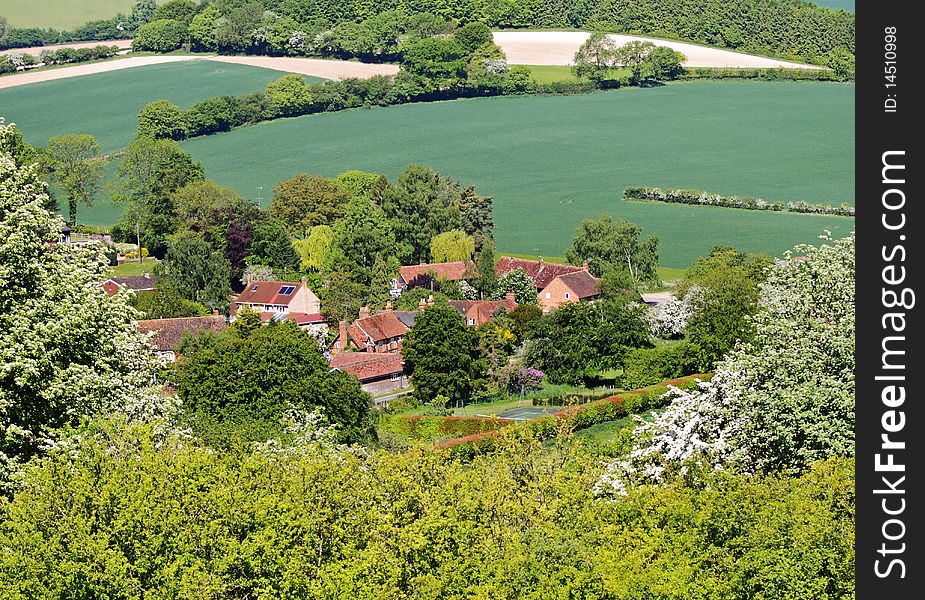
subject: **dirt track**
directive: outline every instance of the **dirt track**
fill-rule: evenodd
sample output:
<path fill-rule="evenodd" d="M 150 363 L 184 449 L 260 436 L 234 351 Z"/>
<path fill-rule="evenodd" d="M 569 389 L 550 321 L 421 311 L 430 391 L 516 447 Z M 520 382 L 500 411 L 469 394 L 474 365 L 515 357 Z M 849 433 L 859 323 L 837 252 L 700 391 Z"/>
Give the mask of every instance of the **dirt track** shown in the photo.
<path fill-rule="evenodd" d="M 589 32 L 563 31 L 525 32 L 506 31 L 493 33 L 495 43 L 502 47 L 510 64 L 565 66 L 571 65 L 575 54 L 580 46 L 589 36 Z M 768 68 L 781 67 L 819 69 L 819 67 L 784 61 L 680 42 L 666 41 L 649 38 L 611 34 L 610 36 L 619 46 L 632 40 L 651 41 L 658 45 L 671 47 L 686 56 L 685 66 L 698 67 L 723 67 Z"/>

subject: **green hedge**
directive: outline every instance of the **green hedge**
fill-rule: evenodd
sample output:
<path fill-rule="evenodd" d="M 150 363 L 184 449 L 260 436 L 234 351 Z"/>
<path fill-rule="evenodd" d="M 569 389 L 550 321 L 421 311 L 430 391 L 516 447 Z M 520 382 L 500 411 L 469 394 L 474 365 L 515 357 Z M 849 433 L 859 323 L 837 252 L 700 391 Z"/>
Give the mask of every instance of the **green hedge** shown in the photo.
<path fill-rule="evenodd" d="M 853 79 L 853 75 L 839 76 L 834 70 L 828 69 L 771 68 L 686 67 L 678 79 L 685 80 L 714 79 L 752 79 L 773 81 L 778 80 L 801 81 L 847 81 Z"/>
<path fill-rule="evenodd" d="M 855 207 L 847 204 L 835 206 L 824 204 L 814 204 L 803 201 L 769 202 L 757 197 L 741 195 L 725 196 L 692 189 L 671 189 L 663 190 L 657 187 L 629 187 L 624 189 L 624 199 L 628 201 L 644 201 L 720 207 L 764 211 L 773 211 L 855 217 Z"/>
<path fill-rule="evenodd" d="M 669 400 L 664 397 L 670 386 L 691 390 L 700 381 L 710 380 L 711 374 L 696 374 L 659 383 L 659 384 L 623 393 L 600 400 L 564 410 L 554 415 L 545 416 L 523 424 L 541 439 L 549 439 L 556 436 L 561 427 L 566 426 L 573 430 L 580 430 L 600 423 L 620 419 L 633 414 L 638 414 L 665 406 Z M 449 455 L 455 458 L 468 459 L 494 448 L 494 439 L 501 432 L 494 430 L 462 437 L 437 444 L 438 448 L 445 449 Z"/>

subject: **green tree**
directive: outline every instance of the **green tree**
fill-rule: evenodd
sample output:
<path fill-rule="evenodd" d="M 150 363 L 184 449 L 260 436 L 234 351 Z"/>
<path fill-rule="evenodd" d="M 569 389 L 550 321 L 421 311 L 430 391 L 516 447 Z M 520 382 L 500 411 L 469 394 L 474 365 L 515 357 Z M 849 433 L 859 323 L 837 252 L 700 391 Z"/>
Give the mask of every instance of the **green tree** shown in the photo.
<path fill-rule="evenodd" d="M 27 143 L 19 130 L 13 124 L 6 126 L 3 117 L 0 117 L 0 154 L 4 154 L 12 158 L 17 166 L 26 166 L 40 161 L 41 157 L 39 151 Z"/>
<path fill-rule="evenodd" d="M 280 116 L 294 116 L 304 114 L 308 111 L 312 103 L 311 89 L 302 75 L 294 74 L 288 74 L 274 81 L 267 85 L 266 92 L 276 114 Z"/>
<path fill-rule="evenodd" d="M 475 282 L 477 291 L 482 299 L 488 299 L 494 297 L 497 285 L 497 274 L 496 270 L 497 260 L 494 243 L 490 238 L 482 246 L 476 260 L 476 268 L 478 276 Z"/>
<path fill-rule="evenodd" d="M 375 203 L 379 202 L 383 193 L 390 185 L 386 177 L 380 174 L 363 172 L 358 170 L 349 170 L 337 176 L 336 181 L 342 186 L 351 192 L 351 197 L 363 197 Z"/>
<path fill-rule="evenodd" d="M 615 49 L 613 55 L 615 63 L 628 69 L 631 71 L 630 83 L 637 84 L 651 75 L 652 71 L 652 55 L 656 48 L 654 43 L 647 41 L 633 40 Z"/>
<path fill-rule="evenodd" d="M 125 156 L 118 170 L 113 201 L 126 207 L 119 222 L 113 229 L 114 237 L 129 242 L 135 242 L 136 225 L 139 230 L 143 246 L 159 257 L 166 251 L 167 237 L 177 229 L 177 218 L 172 198 L 175 191 L 190 183 L 205 179 L 202 166 L 181 149 L 175 141 L 166 139 L 156 140 L 146 137 L 139 137 L 126 149 Z"/>
<path fill-rule="evenodd" d="M 686 60 L 685 56 L 669 47 L 663 46 L 658 46 L 652 50 L 648 60 L 648 65 L 649 77 L 654 81 L 674 80 L 683 73 L 683 68 L 682 63 Z"/>
<path fill-rule="evenodd" d="M 246 305 L 237 310 L 234 316 L 234 322 L 230 329 L 233 334 L 243 340 L 261 328 L 263 324 L 259 313 Z"/>
<path fill-rule="evenodd" d="M 410 372 L 415 396 L 419 402 L 426 403 L 441 394 L 453 401 L 469 398 L 484 382 L 486 365 L 479 355 L 477 335 L 474 329 L 467 326 L 461 314 L 449 305 L 435 303 L 417 317 L 414 328 L 406 337 L 403 343 L 402 355 Z"/>
<path fill-rule="evenodd" d="M 571 245 L 566 254 L 566 259 L 573 264 L 581 264 L 583 260 L 588 260 L 590 272 L 598 278 L 611 268 L 625 269 L 636 287 L 645 284 L 657 285 L 658 247 L 660 240 L 656 235 L 640 241 L 641 227 L 628 221 L 621 219 L 614 221 L 610 216 L 605 214 L 593 220 L 583 220 L 576 232 Z"/>
<path fill-rule="evenodd" d="M 176 140 L 181 140 L 187 136 L 187 127 L 183 111 L 168 100 L 161 99 L 150 102 L 143 107 L 138 117 L 138 135 L 150 137 L 156 139 L 166 138 Z"/>
<path fill-rule="evenodd" d="M 192 0 L 169 0 L 156 8 L 152 20 L 172 19 L 181 23 L 188 25 L 201 8 L 200 4 Z"/>
<path fill-rule="evenodd" d="M 467 53 L 465 48 L 453 39 L 428 38 L 420 41 L 412 45 L 403 53 L 402 68 L 412 75 L 420 79 L 422 85 L 427 92 L 443 91 L 454 87 L 462 83 L 466 77 Z"/>
<path fill-rule="evenodd" d="M 467 186 L 461 192 L 456 202 L 462 219 L 463 228 L 468 235 L 472 236 L 475 242 L 475 252 L 481 252 L 484 245 L 493 240 L 493 198 L 489 196 L 483 196 L 476 194 L 474 186 Z"/>
<path fill-rule="evenodd" d="M 217 251 L 199 234 L 191 232 L 179 232 L 170 239 L 164 259 L 154 268 L 159 287 L 173 291 L 183 298 L 203 304 L 211 310 L 227 311 L 229 299 L 230 266 L 227 259 Z"/>
<path fill-rule="evenodd" d="M 195 52 L 211 52 L 219 50 L 216 37 L 216 29 L 218 26 L 218 22 L 222 15 L 221 11 L 213 4 L 209 4 L 200 12 L 194 16 L 189 25 L 189 35 L 191 50 Z"/>
<path fill-rule="evenodd" d="M 215 31 L 215 40 L 219 51 L 226 53 L 235 53 L 246 52 L 253 45 L 253 34 L 260 25 L 265 11 L 263 4 L 259 2 L 234 3 L 218 22 Z"/>
<path fill-rule="evenodd" d="M 475 249 L 475 241 L 462 230 L 451 230 L 439 234 L 432 239 L 430 249 L 432 262 L 447 262 L 466 261 L 471 260 Z"/>
<path fill-rule="evenodd" d="M 322 287 L 317 291 L 321 301 L 321 310 L 330 322 L 337 323 L 344 320 L 351 321 L 357 317 L 360 307 L 364 305 L 368 297 L 368 285 L 354 281 L 352 273 L 340 271 L 329 271 L 325 274 Z"/>
<path fill-rule="evenodd" d="M 96 193 L 100 190 L 105 172 L 105 165 L 99 156 L 100 147 L 94 136 L 87 134 L 68 134 L 50 138 L 43 153 L 43 160 L 54 181 L 65 190 L 68 206 L 68 220 L 71 225 L 76 224 L 78 204 L 92 206 Z"/>
<path fill-rule="evenodd" d="M 300 258 L 300 267 L 303 271 L 312 272 L 319 272 L 324 264 L 325 256 L 333 240 L 333 232 L 332 228 L 326 225 L 318 225 L 310 229 L 307 237 L 303 239 L 293 241 L 294 246 Z"/>
<path fill-rule="evenodd" d="M 269 266 L 277 273 L 293 272 L 298 270 L 300 262 L 299 256 L 294 247 L 285 225 L 283 221 L 270 217 L 263 217 L 256 222 L 253 228 L 253 240 L 248 250 L 246 261 L 250 264 L 256 264 Z"/>
<path fill-rule="evenodd" d="M 134 3 L 131 11 L 130 20 L 134 26 L 133 29 L 151 21 L 157 8 L 156 0 L 139 0 Z"/>
<path fill-rule="evenodd" d="M 9 154 L 0 152 L 0 341 L 4 367 L 0 371 L 0 476 L 4 483 L 19 464 L 39 452 L 42 445 L 59 437 L 59 429 L 104 408 L 125 414 L 140 398 L 152 375 L 151 354 L 132 322 L 137 316 L 123 293 L 109 298 L 97 285 L 106 278 L 108 263 L 100 247 L 56 244 L 63 221 L 45 208 L 47 187 L 33 166 L 17 166 Z M 9 127 L 0 122 L 0 140 L 6 139 Z"/>
<path fill-rule="evenodd" d="M 202 316 L 208 315 L 209 311 L 204 305 L 184 298 L 172 289 L 164 289 L 160 290 L 136 292 L 129 300 L 130 304 L 143 314 L 144 319 L 155 319 Z"/>
<path fill-rule="evenodd" d="M 180 48 L 188 41 L 188 27 L 183 23 L 173 19 L 161 19 L 146 23 L 138 28 L 132 41 L 132 49 L 138 51 L 171 52 Z"/>
<path fill-rule="evenodd" d="M 606 78 L 609 71 L 615 64 L 616 56 L 616 45 L 606 33 L 594 32 L 589 37 L 579 48 L 574 58 L 572 70 L 577 77 L 588 79 L 599 84 Z"/>
<path fill-rule="evenodd" d="M 453 39 L 464 49 L 467 54 L 471 54 L 477 50 L 483 47 L 493 43 L 493 39 L 491 29 L 483 23 L 479 22 L 471 22 L 464 25 L 454 32 Z"/>
<path fill-rule="evenodd" d="M 344 216 L 333 227 L 334 239 L 326 256 L 325 270 L 349 273 L 352 280 L 367 286 L 370 282 L 373 264 L 378 256 L 392 256 L 394 246 L 392 224 L 378 207 L 361 198 L 356 198 L 348 203 Z"/>
<path fill-rule="evenodd" d="M 361 390 L 355 377 L 330 369 L 314 339 L 291 322 L 273 323 L 251 331 L 244 337 L 232 333 L 208 349 L 194 355 L 180 365 L 177 373 L 178 391 L 195 431 L 204 434 L 210 443 L 222 446 L 238 441 L 249 442 L 277 436 L 281 433 L 281 421 L 290 408 L 305 410 L 319 409 L 336 428 L 338 439 L 345 442 L 364 441 L 372 435 L 369 396 Z"/>
<path fill-rule="evenodd" d="M 351 197 L 351 192 L 337 181 L 319 176 L 302 173 L 278 184 L 274 191 L 274 196 L 268 208 L 269 214 L 286 222 L 289 231 L 295 235 L 302 235 L 313 227 L 320 225 L 331 226 L 335 221 L 343 216 L 347 203 Z"/>

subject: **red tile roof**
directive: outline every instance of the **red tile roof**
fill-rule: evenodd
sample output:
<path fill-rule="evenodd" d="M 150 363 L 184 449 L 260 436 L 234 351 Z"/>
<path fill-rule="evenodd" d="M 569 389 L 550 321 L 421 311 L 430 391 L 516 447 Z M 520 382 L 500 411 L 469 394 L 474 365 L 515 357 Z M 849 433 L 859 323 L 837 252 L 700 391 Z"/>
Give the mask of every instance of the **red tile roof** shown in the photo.
<path fill-rule="evenodd" d="M 141 333 L 156 332 L 149 340 L 149 344 L 157 350 L 163 352 L 170 351 L 174 352 L 185 332 L 195 333 L 205 330 L 210 330 L 217 333 L 225 331 L 227 327 L 224 316 L 219 315 L 212 316 L 140 320 L 136 324 Z"/>
<path fill-rule="evenodd" d="M 496 265 L 496 275 L 501 275 L 519 268 L 523 270 L 534 282 L 538 290 L 545 288 L 552 280 L 558 276 L 585 270 L 584 267 L 551 263 L 543 261 L 523 259 L 503 256 Z"/>
<path fill-rule="evenodd" d="M 564 284 L 574 292 L 579 299 L 584 299 L 593 297 L 599 294 L 598 284 L 599 280 L 590 275 L 587 271 L 581 270 L 579 271 L 565 274 L 558 277 Z"/>
<path fill-rule="evenodd" d="M 367 341 L 379 343 L 389 339 L 403 336 L 411 330 L 394 314 L 389 312 L 385 312 L 356 320 L 347 329 L 350 337 L 358 347 L 365 348 Z"/>
<path fill-rule="evenodd" d="M 246 288 L 234 301 L 239 304 L 284 305 L 288 305 L 303 286 L 300 282 L 258 281 L 252 281 Z M 291 293 L 284 295 L 280 295 L 279 292 L 285 286 L 290 286 L 294 288 Z"/>
<path fill-rule="evenodd" d="M 330 367 L 353 374 L 362 382 L 380 378 L 394 374 L 403 372 L 403 360 L 400 353 L 345 352 L 334 356 L 330 363 Z"/>
<path fill-rule="evenodd" d="M 460 312 L 465 317 L 476 319 L 476 325 L 481 325 L 491 321 L 497 311 L 502 307 L 509 312 L 518 306 L 516 302 L 510 299 L 495 301 L 484 300 L 464 301 L 450 300 L 449 304 Z"/>
<path fill-rule="evenodd" d="M 469 274 L 475 274 L 474 264 L 470 261 L 456 261 L 458 262 L 434 263 L 420 264 L 400 267 L 400 275 L 402 280 L 407 284 L 419 276 L 429 274 L 435 274 L 437 278 L 449 281 L 458 281 L 463 279 Z"/>
<path fill-rule="evenodd" d="M 293 321 L 298 325 L 317 324 L 326 322 L 326 318 L 322 314 L 318 313 L 309 314 L 298 312 L 288 312 L 284 313 L 270 312 L 261 312 L 260 317 L 263 322 L 268 322 L 275 317 L 278 319 L 287 319 Z"/>
<path fill-rule="evenodd" d="M 112 277 L 107 280 L 112 282 L 122 287 L 137 291 L 148 290 L 154 290 L 156 281 L 154 277 L 150 275 L 142 275 L 140 276 L 134 276 Z"/>

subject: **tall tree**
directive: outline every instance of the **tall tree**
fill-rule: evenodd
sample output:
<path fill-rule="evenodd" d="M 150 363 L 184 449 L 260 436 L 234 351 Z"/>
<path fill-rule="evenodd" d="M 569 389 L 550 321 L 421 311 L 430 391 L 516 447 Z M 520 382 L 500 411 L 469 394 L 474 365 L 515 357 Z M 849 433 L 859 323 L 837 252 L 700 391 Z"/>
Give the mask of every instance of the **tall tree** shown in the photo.
<path fill-rule="evenodd" d="M 68 207 L 69 223 L 75 226 L 77 217 L 78 204 L 92 205 L 96 193 L 100 190 L 105 172 L 105 164 L 99 156 L 100 147 L 95 137 L 88 134 L 67 134 L 50 138 L 43 154 L 43 160 L 54 181 L 65 190 Z"/>
<path fill-rule="evenodd" d="M 230 291 L 230 266 L 226 258 L 212 247 L 201 235 L 191 232 L 179 232 L 170 239 L 164 259 L 155 268 L 155 274 L 161 287 L 172 290 L 184 298 L 201 303 L 212 310 L 227 310 Z"/>
<path fill-rule="evenodd" d="M 461 230 L 451 230 L 439 234 L 434 237 L 431 242 L 431 260 L 434 262 L 445 262 L 468 261 L 472 258 L 475 248 L 475 244 L 474 239 Z"/>
<path fill-rule="evenodd" d="M 406 365 L 410 371 L 416 399 L 422 403 L 426 403 L 441 395 L 451 400 L 467 399 L 484 383 L 486 364 L 479 355 L 477 334 L 474 329 L 467 326 L 463 317 L 456 309 L 446 304 L 433 304 L 417 317 L 414 327 L 404 340 L 402 354 Z"/>
<path fill-rule="evenodd" d="M 333 240 L 333 232 L 332 228 L 326 225 L 318 225 L 310 229 L 307 237 L 303 239 L 294 240 L 293 243 L 296 250 L 300 257 L 300 267 L 303 271 L 312 272 L 319 272 L 324 264 L 325 256 Z"/>
<path fill-rule="evenodd" d="M 372 268 L 377 256 L 393 256 L 394 240 L 392 224 L 378 207 L 373 206 L 368 200 L 358 198 L 350 201 L 343 218 L 338 221 L 334 227 L 334 238 L 326 258 L 325 271 L 342 271 L 348 273 L 354 281 L 367 285 L 371 282 Z"/>
<path fill-rule="evenodd" d="M 330 226 L 343 215 L 347 203 L 351 197 L 351 192 L 338 181 L 319 176 L 302 173 L 278 184 L 274 191 L 274 196 L 268 208 L 269 215 L 283 220 L 292 234 L 302 236 L 311 228 L 320 225 Z"/>
<path fill-rule="evenodd" d="M 479 294 L 482 299 L 488 299 L 494 297 L 497 284 L 497 274 L 496 269 L 497 259 L 493 242 L 490 238 L 482 246 L 476 261 L 476 268 L 478 275 L 476 282 L 476 288 Z"/>
<path fill-rule="evenodd" d="M 621 269 L 627 271 L 635 287 L 644 284 L 658 284 L 658 255 L 657 248 L 660 241 L 657 236 L 651 236 L 644 240 L 640 241 L 641 227 L 623 219 L 615 221 L 609 216 L 605 214 L 593 220 L 583 220 L 576 232 L 571 246 L 566 253 L 566 259 L 573 264 L 581 264 L 583 260 L 588 260 L 590 272 L 596 277 L 600 277 L 611 268 Z"/>
<path fill-rule="evenodd" d="M 457 201 L 457 206 L 461 214 L 463 228 L 468 235 L 472 236 L 475 242 L 475 251 L 480 253 L 485 243 L 493 240 L 493 198 L 489 196 L 483 196 L 476 194 L 474 186 L 466 186 L 462 191 Z"/>
<path fill-rule="evenodd" d="M 594 32 L 589 37 L 579 48 L 575 55 L 574 60 L 573 72 L 577 77 L 589 79 L 594 82 L 599 83 L 606 79 L 607 73 L 615 63 L 616 45 L 606 33 Z"/>

